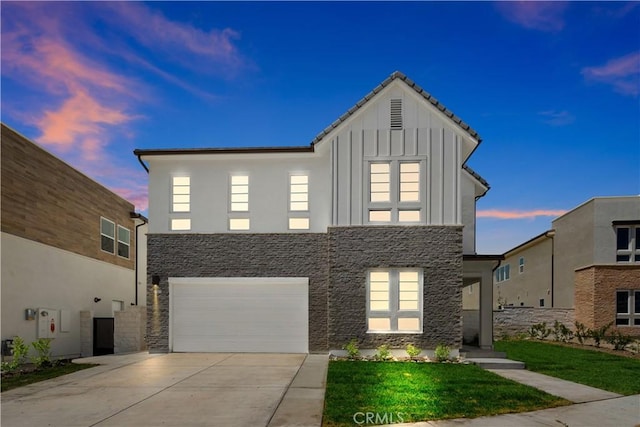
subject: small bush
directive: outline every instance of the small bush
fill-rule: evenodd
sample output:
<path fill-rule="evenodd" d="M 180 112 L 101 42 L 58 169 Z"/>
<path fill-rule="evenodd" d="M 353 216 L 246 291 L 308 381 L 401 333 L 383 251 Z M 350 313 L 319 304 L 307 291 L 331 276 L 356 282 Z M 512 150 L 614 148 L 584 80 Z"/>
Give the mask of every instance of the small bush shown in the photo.
<path fill-rule="evenodd" d="M 360 353 L 358 346 L 358 342 L 357 339 L 352 339 L 349 343 L 343 346 L 343 349 L 347 351 L 348 356 L 350 359 L 354 359 L 358 357 Z"/>
<path fill-rule="evenodd" d="M 585 325 L 577 321 L 575 323 L 575 334 L 574 334 L 580 344 L 584 344 L 584 341 L 590 336 L 588 332 L 588 330 Z"/>
<path fill-rule="evenodd" d="M 562 342 L 566 342 L 570 341 L 573 337 L 573 332 L 562 323 L 556 320 L 554 323 L 553 333 L 555 341 Z"/>
<path fill-rule="evenodd" d="M 613 324 L 613 322 L 611 322 L 599 328 L 594 330 L 589 329 L 588 332 L 589 336 L 593 339 L 596 347 L 600 347 L 601 341 L 603 339 L 604 339 L 608 330 Z"/>
<path fill-rule="evenodd" d="M 435 359 L 439 362 L 443 362 L 449 360 L 451 351 L 450 347 L 447 346 L 442 344 L 439 344 L 436 348 L 434 352 Z"/>
<path fill-rule="evenodd" d="M 631 344 L 634 340 L 630 335 L 624 335 L 618 331 L 615 331 L 611 336 L 607 338 L 607 342 L 613 345 L 615 350 L 624 350 L 627 345 Z"/>
<path fill-rule="evenodd" d="M 48 338 L 41 338 L 31 343 L 33 347 L 36 351 L 36 356 L 32 358 L 32 361 L 35 365 L 38 368 L 51 366 L 51 347 L 50 349 L 52 339 Z"/>
<path fill-rule="evenodd" d="M 12 358 L 11 362 L 2 362 L 2 371 L 13 372 L 19 369 L 25 362 L 29 351 L 29 347 L 24 341 L 21 337 L 17 336 L 13 338 L 12 354 Z"/>
<path fill-rule="evenodd" d="M 410 358 L 412 358 L 412 359 L 417 357 L 421 354 L 422 350 L 422 349 L 417 347 L 412 344 L 408 344 L 406 348 L 406 351 Z"/>
<path fill-rule="evenodd" d="M 531 338 L 542 340 L 546 339 L 551 333 L 551 329 L 547 328 L 546 322 L 533 325 L 529 328 L 528 333 Z"/>
<path fill-rule="evenodd" d="M 380 360 L 382 361 L 390 359 L 391 357 L 389 346 L 385 344 L 381 344 L 377 349 L 375 356 L 374 356 L 376 360 Z"/>

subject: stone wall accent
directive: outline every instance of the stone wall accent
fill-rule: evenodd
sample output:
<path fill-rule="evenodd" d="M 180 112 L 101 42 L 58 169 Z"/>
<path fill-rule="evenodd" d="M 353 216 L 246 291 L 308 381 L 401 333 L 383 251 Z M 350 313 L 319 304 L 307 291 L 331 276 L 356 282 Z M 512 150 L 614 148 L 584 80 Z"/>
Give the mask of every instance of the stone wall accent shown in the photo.
<path fill-rule="evenodd" d="M 354 338 L 358 339 L 361 348 L 374 348 L 386 343 L 395 348 L 404 348 L 409 342 L 425 349 L 434 348 L 440 343 L 460 348 L 462 337 L 461 319 L 462 315 L 462 226 L 365 226 L 360 227 L 330 227 L 328 231 L 330 276 L 329 283 L 328 317 L 329 329 L 328 344 L 331 349 L 338 349 Z M 422 268 L 424 272 L 423 334 L 368 334 L 366 315 L 366 275 L 368 270 L 374 268 Z"/>
<path fill-rule="evenodd" d="M 617 331 L 626 335 L 640 336 L 640 326 L 621 326 L 615 327 L 616 311 L 616 290 L 640 290 L 640 265 L 626 264 L 609 264 L 607 265 L 593 265 L 576 270 L 575 277 L 575 289 L 576 319 L 590 328 L 598 328 L 614 321 L 614 325 L 610 332 Z"/>
<path fill-rule="evenodd" d="M 548 328 L 552 328 L 556 320 L 562 323 L 570 329 L 574 330 L 574 309 L 556 308 L 509 307 L 499 310 L 493 311 L 494 338 L 498 339 L 502 336 L 507 335 L 511 336 L 520 333 L 527 333 L 528 329 L 533 325 L 546 322 Z"/>
<path fill-rule="evenodd" d="M 309 351 L 327 351 L 327 241 L 326 234 L 308 233 L 264 234 L 149 234 L 148 239 L 148 274 L 160 276 L 160 285 L 156 291 L 150 283 L 147 294 L 148 319 L 147 342 L 150 352 L 169 352 L 169 294 L 168 277 L 309 277 Z"/>
<path fill-rule="evenodd" d="M 130 269 L 134 269 L 135 245 L 135 225 L 129 214 L 135 209 L 133 205 L 12 130 L 3 124 L 1 128 L 2 138 L 1 173 L 1 230 L 10 234 Z M 100 220 L 101 216 L 129 229 L 131 233 L 130 257 L 127 259 L 101 251 Z"/>
<path fill-rule="evenodd" d="M 142 351 L 146 349 L 146 331 L 147 309 L 145 306 L 130 306 L 122 311 L 118 311 L 114 313 L 114 354 Z"/>
<path fill-rule="evenodd" d="M 82 310 L 84 311 L 80 311 L 80 326 L 81 348 L 81 357 L 88 357 L 93 356 L 93 311 L 86 311 Z"/>

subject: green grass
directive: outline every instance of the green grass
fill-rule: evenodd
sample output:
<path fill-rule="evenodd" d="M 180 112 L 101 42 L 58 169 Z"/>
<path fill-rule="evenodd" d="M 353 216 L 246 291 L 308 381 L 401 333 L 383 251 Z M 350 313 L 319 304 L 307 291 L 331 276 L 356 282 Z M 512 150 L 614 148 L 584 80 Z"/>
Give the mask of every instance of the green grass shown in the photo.
<path fill-rule="evenodd" d="M 565 400 L 545 393 L 534 388 L 519 384 L 472 365 L 425 363 L 395 363 L 355 361 L 330 361 L 325 399 L 324 426 L 355 426 L 354 414 L 370 412 L 394 417 L 393 422 L 410 422 L 463 417 L 471 418 L 488 415 L 527 411 L 570 404 Z M 358 415 L 356 420 L 360 422 L 365 415 Z"/>
<path fill-rule="evenodd" d="M 44 368 L 31 372 L 22 373 L 3 376 L 1 383 L 1 390 L 2 392 L 42 381 L 71 373 L 96 366 L 95 364 L 85 364 L 65 363 L 60 365 Z"/>
<path fill-rule="evenodd" d="M 499 341 L 495 343 L 495 350 L 506 352 L 509 359 L 525 362 L 526 368 L 532 371 L 617 393 L 625 395 L 640 394 L 640 360 L 614 355 L 593 350 L 573 348 L 536 341 Z"/>

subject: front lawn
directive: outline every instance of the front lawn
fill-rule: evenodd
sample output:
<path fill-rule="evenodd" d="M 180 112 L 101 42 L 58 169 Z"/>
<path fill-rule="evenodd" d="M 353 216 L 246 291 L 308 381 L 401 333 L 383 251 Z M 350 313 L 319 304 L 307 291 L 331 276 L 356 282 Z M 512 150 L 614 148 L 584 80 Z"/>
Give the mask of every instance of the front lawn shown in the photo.
<path fill-rule="evenodd" d="M 528 411 L 570 404 L 568 401 L 501 377 L 473 365 L 426 363 L 405 363 L 358 361 L 331 361 L 328 370 L 323 426 L 353 426 L 370 417 L 373 424 L 381 420 L 389 423 L 410 422 L 463 417 L 470 418 L 507 413 Z"/>
<path fill-rule="evenodd" d="M 532 371 L 582 384 L 625 395 L 640 394 L 640 360 L 591 350 L 568 347 L 545 342 L 535 341 L 513 340 L 515 341 L 499 341 L 495 343 L 495 350 L 506 352 L 509 359 L 525 362 L 526 368 Z"/>
<path fill-rule="evenodd" d="M 77 364 L 69 362 L 65 362 L 53 366 L 25 372 L 20 372 L 8 374 L 3 374 L 1 381 L 1 390 L 2 392 L 34 383 L 46 380 L 96 366 L 95 364 Z"/>

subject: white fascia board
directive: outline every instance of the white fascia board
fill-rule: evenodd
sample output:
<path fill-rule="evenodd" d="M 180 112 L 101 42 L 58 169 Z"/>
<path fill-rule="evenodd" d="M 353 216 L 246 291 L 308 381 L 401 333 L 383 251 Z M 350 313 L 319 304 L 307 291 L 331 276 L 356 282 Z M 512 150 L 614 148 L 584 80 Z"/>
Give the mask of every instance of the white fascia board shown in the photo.
<path fill-rule="evenodd" d="M 212 285 L 221 284 L 261 284 L 265 285 L 274 284 L 279 284 L 308 285 L 310 279 L 306 277 L 169 277 L 168 281 L 170 285 L 191 284 L 208 284 Z"/>

